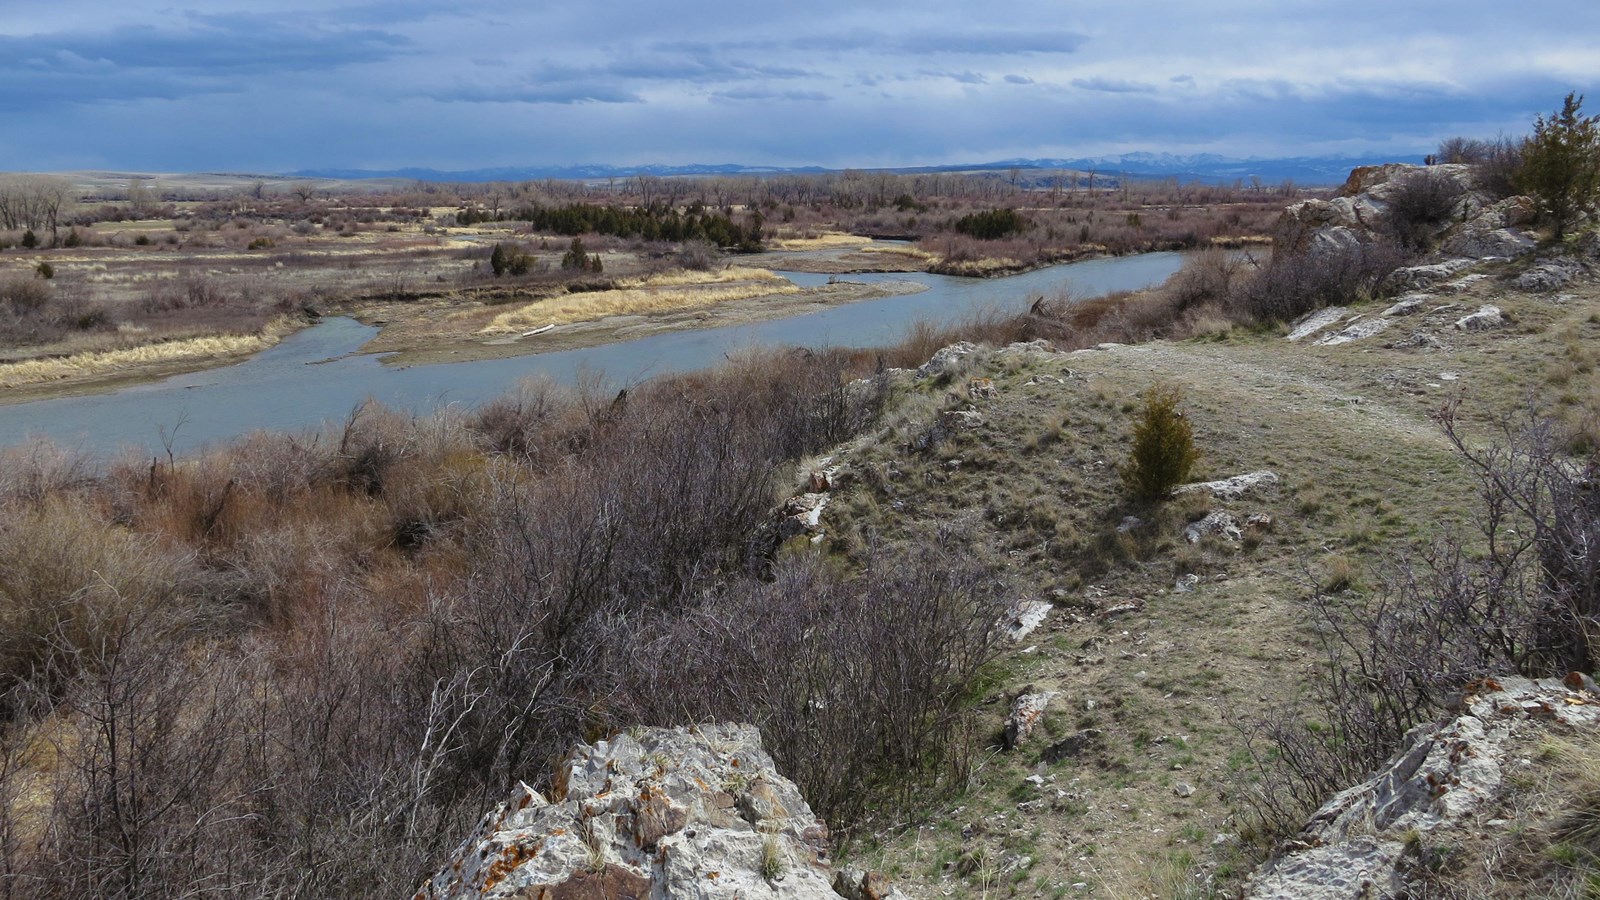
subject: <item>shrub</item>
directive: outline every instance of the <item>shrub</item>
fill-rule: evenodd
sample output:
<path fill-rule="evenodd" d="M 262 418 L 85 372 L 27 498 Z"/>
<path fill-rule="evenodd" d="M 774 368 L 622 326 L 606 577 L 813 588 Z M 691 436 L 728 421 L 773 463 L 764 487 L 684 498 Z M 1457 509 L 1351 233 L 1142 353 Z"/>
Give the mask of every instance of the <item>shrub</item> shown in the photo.
<path fill-rule="evenodd" d="M 1534 133 L 1525 143 L 1523 149 L 1523 165 L 1517 180 L 1518 185 L 1538 201 L 1541 213 L 1559 239 L 1581 217 L 1593 211 L 1600 200 L 1600 116 L 1580 116 L 1582 97 L 1569 92 L 1561 110 L 1547 118 L 1541 115 L 1535 122 Z"/>
<path fill-rule="evenodd" d="M 55 272 L 53 267 L 47 262 L 42 261 L 35 267 L 35 271 L 39 278 L 48 280 L 54 277 Z"/>
<path fill-rule="evenodd" d="M 1219 248 L 1211 248 L 1192 255 L 1177 274 L 1172 277 L 1168 289 L 1176 309 L 1180 311 L 1211 304 L 1222 304 L 1230 296 L 1244 271 L 1244 264 L 1226 251 Z"/>
<path fill-rule="evenodd" d="M 508 273 L 514 276 L 526 275 L 533 265 L 533 257 L 516 244 L 505 242 L 499 242 L 494 246 L 490 259 L 491 267 L 496 278 Z"/>
<path fill-rule="evenodd" d="M 50 299 L 50 288 L 36 279 L 32 279 L 21 276 L 14 276 L 0 281 L 0 312 L 10 312 L 20 314 L 36 311 L 43 307 Z"/>
<path fill-rule="evenodd" d="M 965 215 L 957 219 L 952 226 L 956 231 L 981 240 L 995 240 L 1025 231 L 1029 224 L 1026 218 L 1012 209 L 999 209 Z"/>
<path fill-rule="evenodd" d="M 1129 459 L 1121 470 L 1122 479 L 1135 497 L 1144 501 L 1157 501 L 1169 495 L 1174 487 L 1185 482 L 1198 455 L 1194 445 L 1191 426 L 1179 408 L 1182 393 L 1174 386 L 1158 386 L 1146 391 L 1140 421 L 1135 425 L 1133 444 Z"/>
<path fill-rule="evenodd" d="M 1374 295 L 1385 278 L 1406 259 L 1406 255 L 1393 245 L 1374 243 L 1334 248 L 1316 248 L 1296 253 L 1275 253 L 1270 262 L 1234 292 L 1229 302 L 1230 310 L 1236 317 L 1262 322 L 1288 322 L 1316 309 Z"/>
<path fill-rule="evenodd" d="M 1487 160 L 1491 152 L 1491 143 L 1479 139 L 1456 136 L 1441 141 L 1436 152 L 1432 158 L 1433 162 L 1444 164 L 1479 164 Z"/>
<path fill-rule="evenodd" d="M 587 253 L 581 238 L 573 237 L 568 250 L 564 255 L 561 262 L 561 269 L 571 271 L 599 271 L 598 256 L 590 257 Z"/>
<path fill-rule="evenodd" d="M 1457 178 L 1436 169 L 1428 168 L 1409 173 L 1397 180 L 1387 197 L 1389 207 L 1385 223 L 1386 228 L 1400 246 L 1413 251 L 1426 250 L 1434 237 L 1455 217 L 1466 189 Z"/>
<path fill-rule="evenodd" d="M 1523 164 L 1523 142 L 1503 135 L 1488 144 L 1487 157 L 1476 166 L 1480 187 L 1498 200 L 1516 195 L 1519 191 L 1517 185 Z"/>

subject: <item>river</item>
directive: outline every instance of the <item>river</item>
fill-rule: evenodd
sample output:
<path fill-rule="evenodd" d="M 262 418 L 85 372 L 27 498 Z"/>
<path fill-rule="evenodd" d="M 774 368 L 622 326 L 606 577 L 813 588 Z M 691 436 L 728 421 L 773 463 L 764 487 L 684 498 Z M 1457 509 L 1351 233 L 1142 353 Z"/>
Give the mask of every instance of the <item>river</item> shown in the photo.
<path fill-rule="evenodd" d="M 124 450 L 149 455 L 170 443 L 174 452 L 185 453 L 259 429 L 313 429 L 344 420 L 355 407 L 370 399 L 397 409 L 421 413 L 452 403 L 472 407 L 506 391 L 522 378 L 541 374 L 570 383 L 586 372 L 623 385 L 668 372 L 708 367 L 736 350 L 756 345 L 873 346 L 895 342 L 914 321 L 951 322 L 986 309 L 1021 312 L 1037 298 L 1067 292 L 1080 299 L 1158 284 L 1182 266 L 1182 253 L 1156 253 L 1059 265 L 1003 278 L 975 279 L 922 274 L 866 274 L 837 277 L 857 281 L 910 280 L 928 285 L 927 291 L 843 305 L 800 316 L 746 325 L 672 332 L 590 348 L 501 359 L 403 368 L 383 365 L 378 356 L 357 353 L 378 329 L 338 317 L 304 330 L 244 362 L 105 393 L 0 406 L 0 447 L 43 436 L 62 447 L 101 457 Z M 803 287 L 826 282 L 828 275 L 782 273 Z"/>

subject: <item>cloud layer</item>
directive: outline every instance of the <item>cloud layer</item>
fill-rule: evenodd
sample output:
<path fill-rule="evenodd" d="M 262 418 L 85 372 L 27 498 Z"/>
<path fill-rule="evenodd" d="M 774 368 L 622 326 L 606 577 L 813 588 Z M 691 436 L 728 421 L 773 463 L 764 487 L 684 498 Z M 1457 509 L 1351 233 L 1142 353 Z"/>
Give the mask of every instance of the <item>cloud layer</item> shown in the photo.
<path fill-rule="evenodd" d="M 1551 0 L 1530 13 L 1479 0 L 1401 5 L 1355 0 L 1338 5 L 1224 0 L 1209 4 L 1000 2 L 845 3 L 823 0 L 752 15 L 747 5 L 727 2 L 564 4 L 219 0 L 189 10 L 165 0 L 64 0 L 0 10 L 0 170 L 115 168 L 160 171 L 281 171 L 312 167 L 461 169 L 532 164 L 731 162 L 782 165 L 875 166 L 1150 151 L 1269 155 L 1426 152 L 1443 136 L 1519 133 L 1570 90 L 1591 92 L 1600 76 L 1600 6 L 1589 0 Z"/>

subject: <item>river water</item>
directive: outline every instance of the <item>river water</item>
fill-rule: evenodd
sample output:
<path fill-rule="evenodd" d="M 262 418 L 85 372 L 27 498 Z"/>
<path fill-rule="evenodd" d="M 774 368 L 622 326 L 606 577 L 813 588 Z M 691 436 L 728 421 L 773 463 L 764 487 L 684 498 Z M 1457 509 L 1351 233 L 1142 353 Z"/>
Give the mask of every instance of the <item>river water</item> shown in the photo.
<path fill-rule="evenodd" d="M 589 372 L 613 383 L 630 384 L 662 373 L 714 366 L 731 352 L 756 345 L 873 346 L 895 342 L 914 321 L 953 322 L 984 310 L 1021 312 L 1038 297 L 1067 293 L 1078 299 L 1158 284 L 1179 269 L 1184 257 L 1177 253 L 1156 253 L 1055 266 L 1004 278 L 974 279 L 922 274 L 865 274 L 838 277 L 858 281 L 907 280 L 929 285 L 927 291 L 838 306 L 810 314 L 753 324 L 673 332 L 584 349 L 492 360 L 400 368 L 383 365 L 379 357 L 356 353 L 378 330 L 349 319 L 333 318 L 300 332 L 242 363 L 100 394 L 0 406 L 0 447 L 43 436 L 63 447 L 101 456 L 124 450 L 149 455 L 170 442 L 175 452 L 185 453 L 259 429 L 313 429 L 344 420 L 355 407 L 368 400 L 419 414 L 450 404 L 472 407 L 504 392 L 524 377 L 543 375 L 568 383 Z M 803 287 L 823 283 L 829 275 L 782 273 Z"/>

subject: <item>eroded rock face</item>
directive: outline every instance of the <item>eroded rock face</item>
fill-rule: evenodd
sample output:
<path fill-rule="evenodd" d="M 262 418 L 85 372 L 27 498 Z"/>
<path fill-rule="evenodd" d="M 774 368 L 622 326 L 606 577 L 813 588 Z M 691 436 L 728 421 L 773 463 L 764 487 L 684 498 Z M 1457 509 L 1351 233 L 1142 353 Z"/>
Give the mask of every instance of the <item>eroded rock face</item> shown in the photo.
<path fill-rule="evenodd" d="M 835 900 L 834 874 L 824 859 L 829 835 L 794 784 L 777 773 L 753 725 L 725 725 L 647 730 L 575 749 L 558 770 L 552 799 L 520 783 L 507 802 L 489 814 L 436 874 L 417 891 L 416 900 L 490 900 L 520 898 L 825 898 Z"/>
<path fill-rule="evenodd" d="M 1407 868 L 1402 865 L 1408 835 L 1478 828 L 1476 813 L 1500 795 L 1512 744 L 1527 733 L 1554 725 L 1587 730 L 1600 729 L 1600 697 L 1582 687 L 1570 688 L 1558 680 L 1486 679 L 1464 698 L 1465 713 L 1452 721 L 1419 727 L 1408 734 L 1408 746 L 1368 781 L 1340 793 L 1317 811 L 1295 842 L 1300 849 L 1275 857 L 1250 880 L 1247 896 L 1259 900 L 1321 900 L 1406 895 Z"/>

